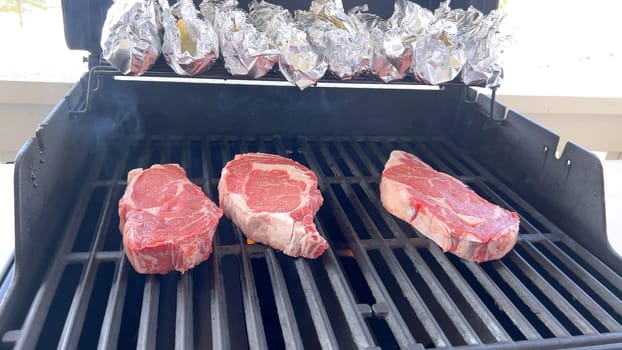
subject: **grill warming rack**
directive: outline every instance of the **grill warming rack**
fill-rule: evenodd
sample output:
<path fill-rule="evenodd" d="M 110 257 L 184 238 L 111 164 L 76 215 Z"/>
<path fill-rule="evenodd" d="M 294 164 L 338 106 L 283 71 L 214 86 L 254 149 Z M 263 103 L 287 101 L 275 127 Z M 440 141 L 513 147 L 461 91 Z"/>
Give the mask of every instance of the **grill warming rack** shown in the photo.
<path fill-rule="evenodd" d="M 3 344 L 20 348 L 46 347 L 58 343 L 58 348 L 207 348 L 366 348 L 479 348 L 485 344 L 485 349 L 553 348 L 622 342 L 622 278 L 573 240 L 449 140 L 399 137 L 302 137 L 288 141 L 276 136 L 257 137 L 227 136 L 185 137 L 152 135 L 132 142 L 130 149 L 112 145 L 107 156 L 92 168 L 90 186 L 82 192 L 64 233 L 60 247 L 20 329 L 3 334 Z M 315 219 L 319 230 L 330 241 L 331 248 L 318 260 L 292 259 L 261 245 L 249 245 L 227 218 L 222 220 L 214 240 L 214 252 L 207 262 L 184 274 L 172 273 L 163 276 L 139 275 L 133 271 L 123 253 L 118 226 L 117 203 L 124 190 L 127 171 L 156 163 L 179 162 L 212 199 L 217 199 L 216 186 L 222 165 L 238 152 L 259 151 L 283 154 L 309 166 L 318 176 L 325 202 Z M 520 238 L 514 250 L 501 260 L 480 264 L 464 261 L 444 252 L 409 226 L 382 210 L 377 189 L 384 162 L 393 148 L 412 152 L 439 170 L 456 176 L 485 198 L 521 214 Z"/>
<path fill-rule="evenodd" d="M 101 76 L 112 76 L 114 80 L 123 80 L 170 83 L 220 84 L 278 86 L 287 86 L 293 89 L 298 89 L 286 81 L 276 67 L 265 76 L 258 79 L 253 79 L 233 76 L 226 71 L 223 61 L 219 59 L 211 69 L 195 76 L 180 76 L 174 72 L 161 60 L 142 76 L 123 75 L 116 69 L 100 58 L 97 64 L 90 68 L 86 78 L 86 86 L 81 101 L 69 112 L 73 117 L 90 112 L 94 93 L 99 89 Z M 467 86 L 457 78 L 453 81 L 438 85 L 426 85 L 409 76 L 401 80 L 386 84 L 369 73 L 347 80 L 340 80 L 328 72 L 315 86 L 322 87 L 389 89 L 418 90 L 438 90 L 443 89 L 447 86 Z M 486 106 L 482 106 L 493 120 L 504 121 L 506 117 L 505 110 L 500 111 L 496 104 L 496 91 L 498 86 L 490 87 L 490 96 L 486 102 Z M 483 85 L 469 85 L 475 87 L 483 87 Z M 477 96 L 473 96 L 473 102 Z"/>

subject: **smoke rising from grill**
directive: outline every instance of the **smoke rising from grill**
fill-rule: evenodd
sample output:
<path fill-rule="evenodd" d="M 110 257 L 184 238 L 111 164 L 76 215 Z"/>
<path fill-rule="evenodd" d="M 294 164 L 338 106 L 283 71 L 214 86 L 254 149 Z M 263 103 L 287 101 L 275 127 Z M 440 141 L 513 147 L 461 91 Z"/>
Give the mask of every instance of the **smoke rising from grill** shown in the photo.
<path fill-rule="evenodd" d="M 87 132 L 94 136 L 94 152 L 100 152 L 102 148 L 121 147 L 127 147 L 131 142 L 144 134 L 144 125 L 135 94 L 133 90 L 120 88 L 121 89 L 109 89 L 105 95 L 99 96 L 99 99 L 93 101 L 92 113 L 84 117 L 94 119 L 88 126 L 90 128 Z M 100 102 L 103 108 L 99 107 Z"/>

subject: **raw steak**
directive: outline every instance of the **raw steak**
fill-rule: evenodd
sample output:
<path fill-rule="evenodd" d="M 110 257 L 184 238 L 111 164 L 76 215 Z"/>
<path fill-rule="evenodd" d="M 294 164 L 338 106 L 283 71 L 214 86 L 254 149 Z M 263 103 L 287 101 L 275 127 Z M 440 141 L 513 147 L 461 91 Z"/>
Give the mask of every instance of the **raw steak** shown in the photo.
<path fill-rule="evenodd" d="M 286 254 L 295 257 L 317 258 L 328 248 L 328 244 L 318 232 L 313 222 L 313 217 L 322 204 L 323 199 L 317 187 L 317 178 L 312 171 L 294 161 L 277 155 L 260 153 L 250 153 L 235 156 L 234 160 L 227 163 L 223 169 L 218 186 L 220 205 L 224 212 L 242 231 L 248 238 L 282 251 Z"/>
<path fill-rule="evenodd" d="M 512 249 L 516 242 L 519 226 L 519 219 L 518 215 L 486 201 L 461 182 L 446 174 L 436 171 L 414 155 L 401 151 L 393 151 L 384 168 L 380 185 L 380 192 L 382 204 L 390 213 L 411 224 L 414 228 L 434 241 L 445 251 L 449 251 L 462 258 L 473 261 L 480 262 L 501 258 Z"/>
<path fill-rule="evenodd" d="M 184 170 L 178 164 L 154 165 L 148 169 L 134 169 L 129 172 L 127 188 L 119 203 L 120 228 L 127 257 L 134 268 L 138 273 L 165 274 L 174 270 L 185 272 L 207 259 L 212 252 L 212 239 L 219 221 L 223 214 L 221 209 L 204 194 L 200 187 L 189 181 Z"/>

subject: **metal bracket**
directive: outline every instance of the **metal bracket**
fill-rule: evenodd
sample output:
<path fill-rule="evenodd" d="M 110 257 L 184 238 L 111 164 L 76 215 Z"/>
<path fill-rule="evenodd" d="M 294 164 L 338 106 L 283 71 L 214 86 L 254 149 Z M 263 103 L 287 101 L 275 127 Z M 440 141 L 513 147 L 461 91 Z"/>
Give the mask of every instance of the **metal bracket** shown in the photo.
<path fill-rule="evenodd" d="M 493 86 L 495 87 L 490 87 L 491 93 L 490 98 L 486 95 L 478 93 L 474 90 L 466 88 L 464 93 L 463 100 L 467 103 L 473 104 L 477 104 L 484 112 L 490 119 L 500 122 L 504 122 L 507 118 L 507 114 L 505 109 L 499 111 L 496 107 L 496 93 L 498 86 Z"/>
<path fill-rule="evenodd" d="M 77 115 L 86 114 L 90 109 L 92 98 L 92 93 L 98 91 L 100 84 L 100 75 L 104 74 L 109 75 L 113 75 L 119 72 L 118 70 L 110 66 L 105 66 L 101 65 L 92 67 L 89 71 L 87 79 L 86 96 L 85 95 L 84 106 L 80 109 L 76 109 L 80 104 L 74 109 L 69 111 L 70 115 L 74 117 Z"/>
<path fill-rule="evenodd" d="M 493 87 L 492 89 L 491 87 L 491 99 L 490 106 L 489 117 L 494 120 L 497 120 L 494 113 L 495 107 L 496 93 L 497 87 Z M 504 117 L 503 120 L 505 119 Z"/>

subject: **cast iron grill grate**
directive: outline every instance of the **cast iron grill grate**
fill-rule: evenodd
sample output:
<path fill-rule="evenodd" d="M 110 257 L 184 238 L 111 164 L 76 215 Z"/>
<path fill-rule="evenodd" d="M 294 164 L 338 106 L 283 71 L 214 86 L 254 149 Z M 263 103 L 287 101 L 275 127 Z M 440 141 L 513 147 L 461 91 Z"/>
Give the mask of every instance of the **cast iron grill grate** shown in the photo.
<path fill-rule="evenodd" d="M 22 328 L 4 333 L 3 344 L 26 348 L 109 348 L 113 347 L 149 349 L 232 348 L 402 348 L 485 347 L 492 349 L 521 348 L 553 348 L 622 342 L 622 278 L 573 240 L 447 139 L 379 137 L 303 137 L 286 141 L 277 136 L 255 137 L 222 136 L 182 137 L 153 135 L 132 143 L 132 147 L 110 150 L 78 201 L 57 253 L 32 304 Z M 284 154 L 312 168 L 318 176 L 325 203 L 315 219 L 319 229 L 332 246 L 319 260 L 292 259 L 261 245 L 248 245 L 239 231 L 225 218 L 216 233 L 214 253 L 207 262 L 182 275 L 148 276 L 136 274 L 124 257 L 118 226 L 117 203 L 125 188 L 125 175 L 132 168 L 167 162 L 179 162 L 194 182 L 201 185 L 210 197 L 217 200 L 216 187 L 221 168 L 235 153 L 259 151 Z M 379 177 L 390 150 L 402 149 L 416 154 L 435 168 L 458 177 L 485 198 L 521 214 L 521 234 L 516 248 L 502 260 L 478 264 L 464 261 L 443 252 L 409 226 L 387 213 L 380 204 L 378 190 Z"/>

